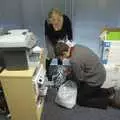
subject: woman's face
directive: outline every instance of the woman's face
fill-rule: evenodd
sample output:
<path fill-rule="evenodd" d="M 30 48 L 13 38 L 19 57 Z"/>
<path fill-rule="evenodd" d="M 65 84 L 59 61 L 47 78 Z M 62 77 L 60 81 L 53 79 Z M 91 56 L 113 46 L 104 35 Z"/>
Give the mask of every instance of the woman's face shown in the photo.
<path fill-rule="evenodd" d="M 58 31 L 62 29 L 63 21 L 63 16 L 58 15 L 60 14 L 54 13 L 53 13 L 51 17 L 51 24 L 52 24 L 55 31 Z"/>

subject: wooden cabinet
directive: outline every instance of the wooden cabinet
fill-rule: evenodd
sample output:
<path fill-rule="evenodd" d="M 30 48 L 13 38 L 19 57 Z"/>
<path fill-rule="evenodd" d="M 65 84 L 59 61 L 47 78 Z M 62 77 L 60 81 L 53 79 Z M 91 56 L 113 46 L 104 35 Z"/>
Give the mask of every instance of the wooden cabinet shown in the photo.
<path fill-rule="evenodd" d="M 43 103 L 40 106 L 40 108 L 38 108 L 35 102 L 35 91 L 34 91 L 32 79 L 35 68 L 30 68 L 29 70 L 15 71 L 7 71 L 6 69 L 0 74 L 0 78 L 1 82 L 5 95 L 8 105 L 10 112 L 12 116 L 12 120 L 40 120 L 40 116 L 42 111 Z"/>

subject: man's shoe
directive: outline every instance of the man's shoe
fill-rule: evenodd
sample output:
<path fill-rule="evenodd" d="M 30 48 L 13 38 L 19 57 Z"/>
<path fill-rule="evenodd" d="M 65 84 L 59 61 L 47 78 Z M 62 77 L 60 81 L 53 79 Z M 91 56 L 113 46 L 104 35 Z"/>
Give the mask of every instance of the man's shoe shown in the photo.
<path fill-rule="evenodd" d="M 115 108 L 119 108 L 120 110 L 120 88 L 119 90 L 115 90 L 115 93 L 111 96 L 109 98 L 109 105 Z"/>

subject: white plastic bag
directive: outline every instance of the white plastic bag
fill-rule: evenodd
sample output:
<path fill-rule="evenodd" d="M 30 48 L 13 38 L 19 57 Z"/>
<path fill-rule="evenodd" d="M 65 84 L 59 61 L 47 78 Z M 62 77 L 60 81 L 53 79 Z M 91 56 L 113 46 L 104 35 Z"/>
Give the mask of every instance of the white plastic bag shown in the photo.
<path fill-rule="evenodd" d="M 76 105 L 77 93 L 77 85 L 73 82 L 69 80 L 70 81 L 65 82 L 64 84 L 60 86 L 55 100 L 56 103 L 62 106 L 70 109 L 74 107 Z"/>

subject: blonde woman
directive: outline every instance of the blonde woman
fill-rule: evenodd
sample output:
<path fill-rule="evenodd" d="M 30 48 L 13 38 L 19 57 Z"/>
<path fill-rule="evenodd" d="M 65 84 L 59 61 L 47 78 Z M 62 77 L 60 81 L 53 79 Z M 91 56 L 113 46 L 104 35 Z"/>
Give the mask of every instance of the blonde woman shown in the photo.
<path fill-rule="evenodd" d="M 46 45 L 48 52 L 48 57 L 51 58 L 55 57 L 54 50 L 55 45 L 56 45 L 59 40 L 66 40 L 66 39 L 70 41 L 74 40 L 73 39 L 72 31 L 72 27 L 70 19 L 56 8 L 55 8 L 51 10 L 48 15 L 48 19 L 46 20 L 45 21 L 45 31 Z"/>

